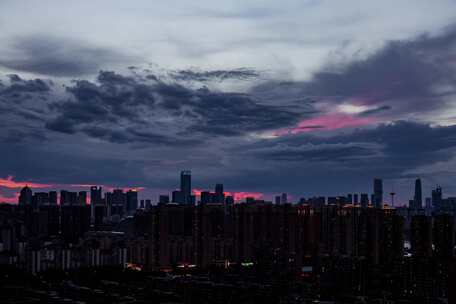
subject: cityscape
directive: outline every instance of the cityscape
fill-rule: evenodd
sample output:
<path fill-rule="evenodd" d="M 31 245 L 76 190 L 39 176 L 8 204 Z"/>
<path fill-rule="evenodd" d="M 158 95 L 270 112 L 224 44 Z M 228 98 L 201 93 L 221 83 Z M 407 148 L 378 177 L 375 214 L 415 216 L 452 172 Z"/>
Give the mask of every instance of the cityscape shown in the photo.
<path fill-rule="evenodd" d="M 282 0 L 215 1 L 205 0 L 76 0 L 0 0 L 0 304 L 34 303 L 305 304 L 456 304 L 456 0 L 401 0 L 364 1 Z"/>
<path fill-rule="evenodd" d="M 0 204 L 0 265 L 10 267 L 46 282 L 46 291 L 35 292 L 29 287 L 24 298 L 59 302 L 66 298 L 76 301 L 112 301 L 113 294 L 121 298 L 120 302 L 153 300 L 194 302 L 199 301 L 224 302 L 229 294 L 232 302 L 245 301 L 313 303 L 335 300 L 357 303 L 388 300 L 392 303 L 451 303 L 455 296 L 451 281 L 456 280 L 455 236 L 456 198 L 444 198 L 442 188 L 437 186 L 423 204 L 421 180 L 416 178 L 413 198 L 407 206 L 394 207 L 385 202 L 382 179 L 374 178 L 371 193 L 355 193 L 334 197 L 309 197 L 290 202 L 285 192 L 276 196 L 274 202 L 247 197 L 241 202 L 225 194 L 224 184 L 216 184 L 213 191 L 203 191 L 198 195 L 193 195 L 191 170 L 180 172 L 180 188 L 157 199 L 139 199 L 137 190 L 114 189 L 108 193 L 98 186 L 91 186 L 89 191 L 71 192 L 66 190 L 36 193 L 28 185 L 21 189 L 17 204 Z M 72 282 L 98 270 L 100 277 L 104 271 L 117 276 L 147 274 L 136 281 L 120 283 L 109 277 L 97 284 L 88 281 Z M 133 295 L 110 286 L 113 281 L 128 289 L 136 288 Z M 11 300 L 13 289 L 4 287 L 2 291 L 4 301 Z M 67 275 L 64 285 L 52 281 Z"/>

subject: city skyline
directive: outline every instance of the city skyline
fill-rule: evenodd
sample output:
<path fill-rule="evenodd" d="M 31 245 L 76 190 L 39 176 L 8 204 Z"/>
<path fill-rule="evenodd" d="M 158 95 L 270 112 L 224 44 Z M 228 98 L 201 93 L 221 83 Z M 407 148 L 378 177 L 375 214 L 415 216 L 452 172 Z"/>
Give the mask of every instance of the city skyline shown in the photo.
<path fill-rule="evenodd" d="M 154 197 L 176 186 L 174 172 L 190 169 L 196 177 L 195 188 L 203 190 L 215 183 L 222 183 L 233 192 L 258 194 L 269 200 L 281 192 L 293 197 L 370 192 L 372 178 L 383 178 L 384 201 L 389 201 L 389 192 L 394 191 L 399 206 L 414 198 L 413 180 L 421 178 L 423 200 L 440 184 L 447 196 L 456 196 L 456 119 L 454 50 L 456 46 L 455 2 L 417 1 L 412 7 L 407 1 L 331 4 L 319 1 L 288 1 L 280 6 L 274 1 L 215 5 L 207 1 L 192 4 L 139 1 L 129 5 L 121 1 L 80 1 L 70 4 L 49 0 L 34 3 L 8 0 L 0 3 L 0 20 L 9 26 L 0 35 L 4 42 L 0 48 L 0 108 L 2 112 L 0 127 L 0 201 L 13 202 L 19 189 L 15 184 L 24 182 L 78 190 L 80 185 L 104 185 L 110 188 L 139 187 L 141 196 Z M 88 9 L 97 14 L 87 14 Z"/>
<path fill-rule="evenodd" d="M 456 0 L 399 0 L 367 1 L 280 0 L 219 1 L 199 0 L 77 0 L 0 0 L 0 303 L 8 303 L 272 303 L 358 303 L 419 304 L 456 303 L 456 212 Z"/>
<path fill-rule="evenodd" d="M 182 185 L 175 181 L 175 186 L 158 190 L 152 192 L 148 191 L 144 192 L 145 187 L 111 186 L 100 184 L 72 184 L 68 185 L 64 184 L 43 184 L 31 182 L 19 182 L 14 180 L 14 177 L 8 176 L 6 179 L 0 178 L 0 187 L 7 189 L 6 193 L 11 193 L 14 195 L 6 196 L 0 195 L 0 203 L 10 203 L 14 204 L 18 202 L 20 190 L 26 186 L 35 190 L 44 191 L 53 191 L 68 190 L 77 192 L 82 191 L 88 191 L 92 186 L 101 187 L 103 191 L 110 192 L 117 189 L 125 191 L 133 190 L 138 192 L 140 198 L 144 200 L 148 199 L 157 204 L 161 195 L 165 194 L 171 197 L 176 190 L 182 189 Z M 339 193 L 332 191 L 320 193 L 310 192 L 295 193 L 281 192 L 290 198 L 290 202 L 298 203 L 300 198 L 321 197 L 336 197 L 351 194 L 360 196 L 364 194 L 375 197 L 375 181 L 379 180 L 381 184 L 380 195 L 377 205 L 381 202 L 398 207 L 404 206 L 408 207 L 411 201 L 416 200 L 417 192 L 421 194 L 421 198 L 418 204 L 423 205 L 424 200 L 432 198 L 432 191 L 437 187 L 442 187 L 438 184 L 432 185 L 428 185 L 426 191 L 422 191 L 421 178 L 413 179 L 409 181 L 410 194 L 401 200 L 397 200 L 395 189 L 395 183 L 391 183 L 380 178 L 373 178 L 373 183 L 370 188 L 367 188 L 359 192 L 353 191 L 348 191 L 344 193 Z M 249 197 L 273 202 L 276 201 L 276 196 L 281 191 L 268 193 L 262 192 L 236 191 L 232 190 L 223 193 L 234 197 L 235 201 L 241 201 Z M 201 193 L 216 187 L 220 183 L 214 182 L 210 185 L 202 185 L 198 182 L 196 187 L 190 187 L 193 196 L 200 197 Z M 86 199 L 88 204 L 90 200 L 90 192 Z M 446 196 L 453 197 L 451 194 L 445 191 Z M 182 174 L 186 172 L 192 172 L 189 170 L 185 170 L 180 173 Z M 394 192 L 394 201 L 391 196 L 392 192 Z M 418 180 L 419 181 L 419 191 L 417 187 Z M 383 188 L 386 183 L 385 193 Z M 222 187 L 225 184 L 221 183 Z"/>
<path fill-rule="evenodd" d="M 65 199 L 67 193 L 74 194 L 74 204 L 95 205 L 100 202 L 103 206 L 108 204 L 109 197 L 117 192 L 127 196 L 124 205 L 132 214 L 137 209 L 146 209 L 146 202 L 150 206 L 169 203 L 186 204 L 225 203 L 226 198 L 235 203 L 261 201 L 278 205 L 286 203 L 297 204 L 313 204 L 316 200 L 325 204 L 350 204 L 364 208 L 370 206 L 375 208 L 390 207 L 408 208 L 412 210 L 423 210 L 428 214 L 432 213 L 433 208 L 437 208 L 444 195 L 441 186 L 437 185 L 424 197 L 427 204 L 423 204 L 422 182 L 420 178 L 415 179 L 413 197 L 406 203 L 398 202 L 393 198 L 396 194 L 393 188 L 390 193 L 383 192 L 384 182 L 381 178 L 373 178 L 371 191 L 366 191 L 359 193 L 354 192 L 334 195 L 294 196 L 284 192 L 280 194 L 269 197 L 261 193 L 227 191 L 223 183 L 215 183 L 212 188 L 192 188 L 192 171 L 183 169 L 180 173 L 179 188 L 164 190 L 154 197 L 140 195 L 141 187 L 107 187 L 103 185 L 72 185 L 78 189 L 72 191 L 67 189 L 50 188 L 51 185 L 20 183 L 15 183 L 9 178 L 10 187 L 21 188 L 15 197 L 3 203 L 21 204 L 21 196 L 23 204 L 31 204 L 33 192 L 40 196 L 45 195 L 45 204 L 56 205 L 70 204 L 71 199 Z M 128 203 L 128 196 L 131 192 L 135 193 L 135 204 Z M 446 194 L 450 206 L 456 198 Z M 29 203 L 24 203 L 24 190 L 27 194 Z M 435 197 L 435 191 L 440 191 L 440 199 Z M 54 195 L 54 203 L 51 203 L 50 195 Z M 7 186 L 3 180 L 2 185 Z M 40 201 L 41 197 L 36 199 Z"/>

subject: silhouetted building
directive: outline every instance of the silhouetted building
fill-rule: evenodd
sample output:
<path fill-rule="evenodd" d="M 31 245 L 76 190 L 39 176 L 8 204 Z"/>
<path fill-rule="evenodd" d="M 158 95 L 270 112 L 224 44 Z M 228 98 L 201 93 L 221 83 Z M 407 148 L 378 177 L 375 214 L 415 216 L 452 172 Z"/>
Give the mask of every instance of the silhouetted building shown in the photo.
<path fill-rule="evenodd" d="M 201 193 L 200 200 L 201 204 L 209 204 L 214 202 L 214 194 L 208 191 L 202 191 Z"/>
<path fill-rule="evenodd" d="M 145 206 L 146 210 L 150 210 L 152 207 L 152 203 L 150 199 L 146 199 L 145 202 Z M 169 198 L 168 199 L 169 201 Z"/>
<path fill-rule="evenodd" d="M 433 235 L 434 253 L 436 257 L 441 258 L 450 258 L 454 257 L 455 235 L 455 221 L 454 216 L 446 214 L 441 214 L 434 217 L 433 231 Z"/>
<path fill-rule="evenodd" d="M 80 206 L 85 206 L 87 203 L 87 192 L 85 191 L 80 191 L 78 194 L 78 202 Z"/>
<path fill-rule="evenodd" d="M 60 204 L 61 206 L 65 206 L 78 205 L 78 193 L 76 192 L 72 192 L 64 190 L 61 190 L 60 193 Z"/>
<path fill-rule="evenodd" d="M 90 204 L 93 205 L 100 204 L 102 201 L 102 187 L 92 186 L 90 189 Z"/>
<path fill-rule="evenodd" d="M 374 191 L 374 199 L 373 204 L 375 208 L 381 208 L 383 204 L 383 184 L 382 179 L 376 178 L 375 177 L 373 185 Z"/>
<path fill-rule="evenodd" d="M 172 192 L 172 202 L 175 203 L 180 203 L 180 204 L 184 202 L 184 199 L 182 191 L 176 190 Z"/>
<path fill-rule="evenodd" d="M 32 201 L 32 205 L 34 209 L 36 209 L 40 207 L 40 206 L 49 205 L 49 193 L 47 192 L 36 192 L 33 194 Z"/>
<path fill-rule="evenodd" d="M 439 186 L 438 186 L 433 190 L 432 191 L 432 202 L 434 210 L 436 210 L 438 213 L 442 208 L 442 188 Z"/>
<path fill-rule="evenodd" d="M 412 252 L 413 257 L 430 257 L 432 254 L 432 218 L 424 215 L 416 215 L 412 217 L 410 232 L 411 254 Z"/>
<path fill-rule="evenodd" d="M 55 206 L 57 205 L 57 200 L 58 200 L 57 196 L 57 192 L 55 191 L 50 191 L 49 194 L 49 204 Z"/>
<path fill-rule="evenodd" d="M 126 211 L 128 215 L 131 215 L 135 213 L 138 206 L 138 194 L 137 190 L 133 189 L 126 192 Z"/>
<path fill-rule="evenodd" d="M 90 198 L 91 218 L 91 222 L 94 223 L 96 228 L 97 228 L 103 223 L 103 219 L 107 216 L 107 212 L 106 207 L 105 200 L 103 200 L 102 191 L 102 187 L 92 186 L 90 189 Z"/>
<path fill-rule="evenodd" d="M 181 171 L 180 180 L 180 189 L 182 197 L 182 201 L 181 203 L 187 204 L 191 204 L 192 202 L 192 196 L 191 175 L 191 171 L 187 170 L 183 171 Z"/>
<path fill-rule="evenodd" d="M 223 184 L 216 184 L 215 188 L 214 199 L 214 203 L 224 203 L 225 199 L 224 187 Z"/>
<path fill-rule="evenodd" d="M 169 195 L 160 195 L 159 198 L 159 203 L 164 204 L 168 204 L 170 202 Z"/>
<path fill-rule="evenodd" d="M 282 193 L 281 196 L 281 204 L 287 204 L 288 202 L 287 193 Z"/>
<path fill-rule="evenodd" d="M 280 205 L 281 203 L 281 197 L 282 196 L 279 195 L 275 196 L 275 203 L 276 205 Z"/>
<path fill-rule="evenodd" d="M 118 217 L 119 219 L 123 217 L 126 210 L 126 202 L 127 204 L 126 195 L 122 189 L 114 189 L 112 193 L 111 202 L 111 214 L 110 212 L 111 217 Z"/>
<path fill-rule="evenodd" d="M 415 192 L 413 202 L 413 206 L 410 207 L 415 210 L 422 209 L 422 186 L 421 181 L 418 177 L 415 182 Z"/>
<path fill-rule="evenodd" d="M 225 204 L 228 205 L 234 205 L 234 197 L 232 196 L 227 196 L 225 199 Z"/>
<path fill-rule="evenodd" d="M 19 204 L 22 205 L 31 205 L 32 203 L 32 198 L 33 194 L 31 189 L 27 186 L 26 186 L 21 189 L 19 197 Z"/>

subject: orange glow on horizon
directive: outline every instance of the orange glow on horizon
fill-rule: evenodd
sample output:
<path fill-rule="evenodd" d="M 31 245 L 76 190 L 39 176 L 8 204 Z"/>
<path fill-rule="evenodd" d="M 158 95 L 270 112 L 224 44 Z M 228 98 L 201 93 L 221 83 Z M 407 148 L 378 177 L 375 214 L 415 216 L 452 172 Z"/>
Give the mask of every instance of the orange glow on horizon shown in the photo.
<path fill-rule="evenodd" d="M 2 196 L 4 195 L 0 194 L 0 203 L 5 203 L 16 204 L 18 202 L 19 194 L 20 193 L 16 192 L 13 197 Z"/>
<path fill-rule="evenodd" d="M 45 184 L 29 182 L 20 182 L 14 181 L 14 176 L 9 175 L 6 179 L 4 178 L 0 178 L 0 187 L 3 187 L 11 189 L 18 189 L 27 186 L 31 188 L 49 188 L 55 185 Z"/>

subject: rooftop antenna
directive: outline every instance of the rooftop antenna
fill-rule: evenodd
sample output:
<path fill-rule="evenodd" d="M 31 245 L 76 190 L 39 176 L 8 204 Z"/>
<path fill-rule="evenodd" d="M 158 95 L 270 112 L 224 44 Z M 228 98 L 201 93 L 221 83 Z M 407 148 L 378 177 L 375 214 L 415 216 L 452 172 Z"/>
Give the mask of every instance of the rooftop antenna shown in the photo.
<path fill-rule="evenodd" d="M 391 206 L 394 207 L 394 197 L 396 193 L 394 191 L 394 183 L 392 186 L 392 189 L 390 193 L 391 199 Z"/>

